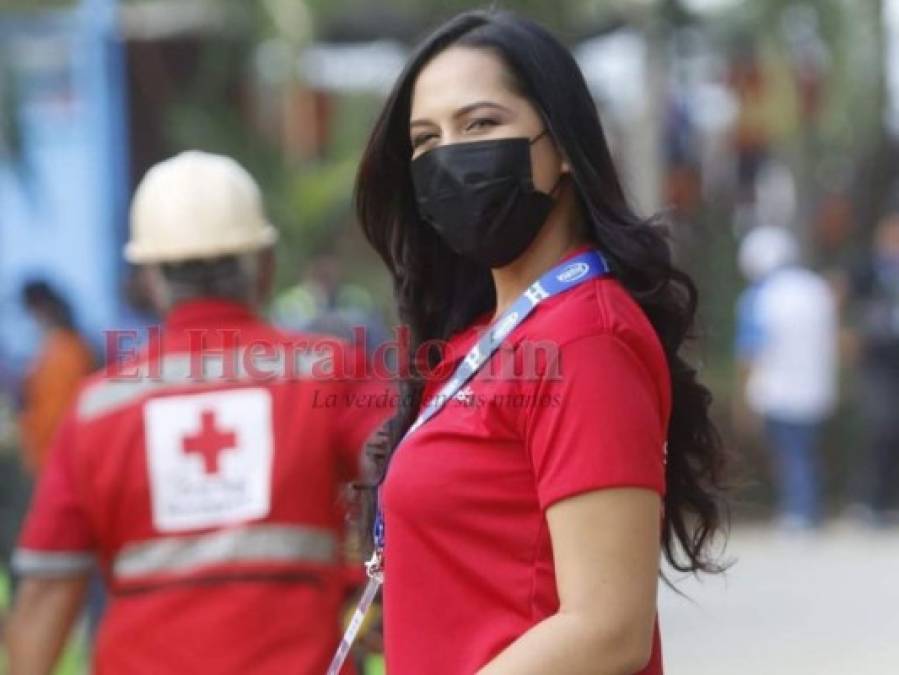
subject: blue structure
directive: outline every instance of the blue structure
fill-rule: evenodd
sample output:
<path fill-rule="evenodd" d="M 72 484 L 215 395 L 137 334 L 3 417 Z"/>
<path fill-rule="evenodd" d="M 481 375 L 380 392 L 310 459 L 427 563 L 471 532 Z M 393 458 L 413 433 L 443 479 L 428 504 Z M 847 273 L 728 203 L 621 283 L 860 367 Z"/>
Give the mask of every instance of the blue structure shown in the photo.
<path fill-rule="evenodd" d="M 123 46 L 116 32 L 116 0 L 83 0 L 74 10 L 16 17 L 0 16 L 0 86 L 7 104 L 0 111 L 4 133 L 0 138 L 0 366 L 20 368 L 36 347 L 38 332 L 21 309 L 20 290 L 27 278 L 43 277 L 62 291 L 73 307 L 80 326 L 95 344 L 102 346 L 102 330 L 120 325 L 126 319 L 121 294 L 123 265 L 120 251 L 127 231 L 128 143 L 126 120 L 126 81 Z"/>

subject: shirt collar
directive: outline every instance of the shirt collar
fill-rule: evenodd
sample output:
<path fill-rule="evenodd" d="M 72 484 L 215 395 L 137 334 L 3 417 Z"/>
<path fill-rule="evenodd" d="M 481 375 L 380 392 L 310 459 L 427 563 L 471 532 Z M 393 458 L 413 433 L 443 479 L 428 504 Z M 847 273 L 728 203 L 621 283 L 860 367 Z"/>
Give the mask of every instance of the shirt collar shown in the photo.
<path fill-rule="evenodd" d="M 447 344 L 442 361 L 446 363 L 454 363 L 461 359 L 474 344 L 473 335 L 479 337 L 490 325 L 490 319 L 494 313 L 492 309 L 477 316 L 469 326 L 450 338 Z M 575 247 L 564 254 L 555 265 L 558 265 L 576 256 L 596 248 L 595 244 L 588 242 Z"/>
<path fill-rule="evenodd" d="M 205 298 L 180 302 L 169 311 L 165 319 L 165 329 L 180 329 L 216 325 L 252 322 L 258 317 L 252 308 L 238 301 L 215 298 Z"/>

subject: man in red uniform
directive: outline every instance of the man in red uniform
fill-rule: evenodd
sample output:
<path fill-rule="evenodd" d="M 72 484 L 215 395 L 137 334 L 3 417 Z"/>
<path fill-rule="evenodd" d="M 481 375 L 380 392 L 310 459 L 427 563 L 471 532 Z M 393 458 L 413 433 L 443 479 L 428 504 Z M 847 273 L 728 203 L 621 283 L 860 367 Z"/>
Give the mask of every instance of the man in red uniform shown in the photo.
<path fill-rule="evenodd" d="M 360 377 L 360 360 L 346 344 L 322 336 L 282 334 L 257 318 L 254 309 L 265 296 L 271 278 L 275 232 L 264 217 L 258 188 L 247 172 L 229 158 L 190 151 L 151 168 L 136 192 L 131 213 L 132 235 L 125 258 L 142 266 L 153 300 L 166 316 L 164 328 L 138 357 L 89 378 L 57 434 L 13 563 L 23 580 L 8 629 L 11 675 L 49 674 L 82 601 L 88 573 L 99 562 L 111 596 L 96 642 L 94 672 L 100 675 L 275 675 L 323 673 L 339 637 L 339 614 L 345 590 L 340 558 L 344 519 L 339 500 L 341 484 L 356 477 L 360 446 L 389 411 L 377 401 L 384 386 Z"/>

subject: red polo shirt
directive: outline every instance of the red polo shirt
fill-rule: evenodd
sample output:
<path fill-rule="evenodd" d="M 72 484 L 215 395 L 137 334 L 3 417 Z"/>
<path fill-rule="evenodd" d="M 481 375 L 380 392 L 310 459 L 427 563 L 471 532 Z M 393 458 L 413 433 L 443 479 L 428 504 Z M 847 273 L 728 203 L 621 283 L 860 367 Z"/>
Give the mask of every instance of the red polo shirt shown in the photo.
<path fill-rule="evenodd" d="M 266 325 L 240 304 L 215 300 L 181 304 L 170 313 L 159 343 L 151 336 L 147 351 L 112 376 L 100 372 L 86 384 L 56 438 L 50 463 L 37 490 L 14 561 L 19 572 L 29 576 L 82 574 L 98 559 L 111 594 L 97 640 L 94 671 L 100 675 L 180 675 L 192 673 L 275 675 L 323 673 L 340 638 L 339 613 L 345 592 L 341 555 L 344 518 L 339 492 L 342 484 L 356 476 L 359 451 L 368 434 L 390 411 L 379 399 L 385 385 L 366 381 L 352 371 L 355 356 L 346 344 L 320 336 L 284 334 Z"/>
<path fill-rule="evenodd" d="M 663 350 L 645 315 L 617 281 L 603 277 L 544 301 L 506 340 L 506 344 L 481 371 L 443 410 L 410 436 L 395 453 L 383 490 L 386 533 L 384 604 L 387 671 L 392 675 L 471 675 L 530 628 L 556 612 L 559 605 L 545 510 L 557 501 L 587 491 L 620 486 L 641 487 L 665 494 L 664 448 L 670 411 L 669 375 Z M 426 388 L 426 402 L 476 340 L 488 317 L 484 317 L 450 340 L 439 376 Z M 656 629 L 651 661 L 641 675 L 662 673 L 660 639 Z"/>

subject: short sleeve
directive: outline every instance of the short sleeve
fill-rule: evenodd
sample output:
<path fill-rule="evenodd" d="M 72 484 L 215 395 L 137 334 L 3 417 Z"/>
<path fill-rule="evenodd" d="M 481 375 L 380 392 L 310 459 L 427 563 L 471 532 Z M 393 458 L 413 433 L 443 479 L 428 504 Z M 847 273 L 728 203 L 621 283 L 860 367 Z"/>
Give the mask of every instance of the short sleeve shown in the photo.
<path fill-rule="evenodd" d="M 15 573 L 27 576 L 46 576 L 61 577 L 85 574 L 92 569 L 95 561 L 94 550 L 95 542 L 87 515 L 77 488 L 74 468 L 76 424 L 71 414 L 65 418 L 55 436 L 49 451 L 49 460 L 41 474 L 12 562 Z"/>
<path fill-rule="evenodd" d="M 665 452 L 668 413 L 662 392 L 667 391 L 667 369 L 663 365 L 653 368 L 619 337 L 611 334 L 585 336 L 559 347 L 555 358 L 550 359 L 534 394 L 525 424 L 526 447 L 533 467 L 540 506 L 544 510 L 559 500 L 592 490 L 615 487 L 641 487 L 665 494 Z"/>

